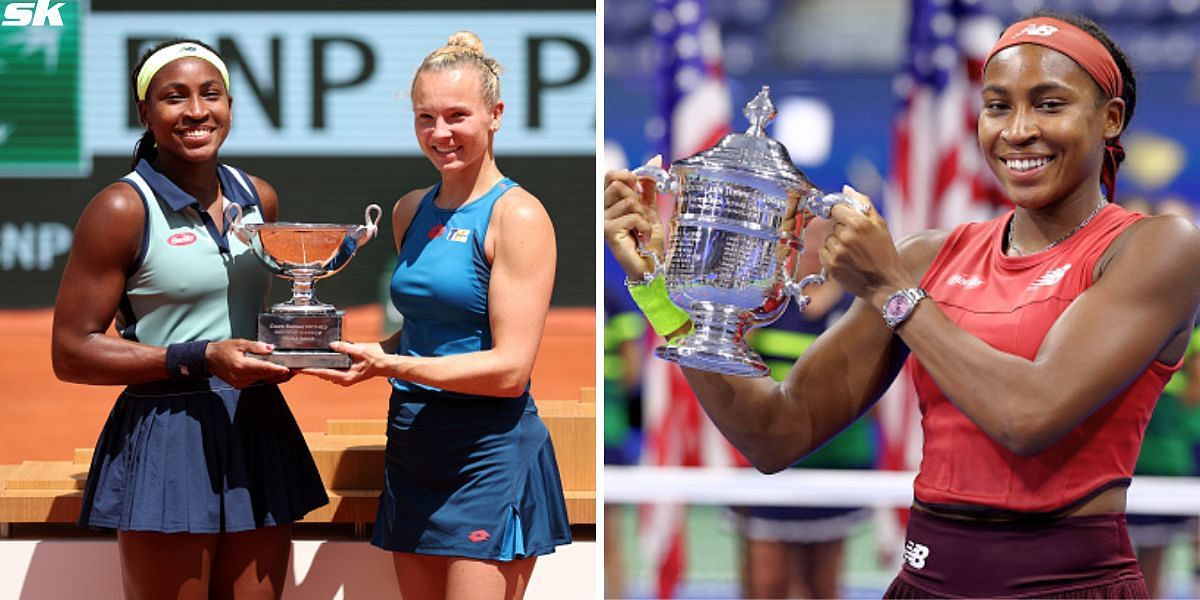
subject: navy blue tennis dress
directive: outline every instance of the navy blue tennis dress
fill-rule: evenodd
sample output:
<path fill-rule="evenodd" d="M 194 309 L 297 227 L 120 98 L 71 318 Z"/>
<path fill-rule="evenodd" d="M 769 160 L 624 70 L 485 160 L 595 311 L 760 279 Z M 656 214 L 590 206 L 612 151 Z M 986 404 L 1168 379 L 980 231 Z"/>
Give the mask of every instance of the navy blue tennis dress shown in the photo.
<path fill-rule="evenodd" d="M 100 435 L 89 472 L 79 524 L 86 527 L 140 531 L 206 533 L 233 532 L 290 523 L 329 501 L 315 464 L 294 419 L 276 384 L 256 384 L 239 391 L 215 376 L 207 379 L 161 381 L 128 386 L 117 400 Z M 128 277 L 116 320 L 119 333 L 126 339 L 159 346 L 201 339 L 218 341 L 235 337 L 253 339 L 256 329 L 256 316 L 265 303 L 271 277 L 236 236 L 223 236 L 195 200 L 143 160 L 123 180 L 139 191 L 147 213 L 139 259 Z M 247 223 L 262 222 L 261 202 L 247 175 L 223 164 L 217 170 L 225 199 L 241 206 Z"/>
<path fill-rule="evenodd" d="M 461 394 L 393 378 L 388 418 L 385 481 L 371 543 L 385 550 L 506 561 L 552 553 L 556 546 L 571 542 L 567 513 L 552 443 L 528 389 L 516 398 Z M 493 346 L 488 317 L 487 293 L 491 267 L 484 253 L 484 240 L 494 205 L 517 183 L 505 178 L 480 197 L 450 211 L 433 205 L 441 184 L 436 185 L 423 197 L 404 237 L 391 284 L 391 298 L 404 319 L 397 354 L 421 357 L 444 356 L 487 350 Z"/>

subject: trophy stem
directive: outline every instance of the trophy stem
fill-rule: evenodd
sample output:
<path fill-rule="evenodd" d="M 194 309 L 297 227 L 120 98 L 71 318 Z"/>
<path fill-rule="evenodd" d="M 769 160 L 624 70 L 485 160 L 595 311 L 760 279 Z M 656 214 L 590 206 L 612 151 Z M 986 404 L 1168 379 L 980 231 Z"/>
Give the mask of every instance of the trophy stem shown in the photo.
<path fill-rule="evenodd" d="M 273 309 L 277 312 L 311 314 L 331 314 L 336 313 L 336 308 L 331 305 L 323 303 L 316 299 L 314 292 L 317 271 L 313 269 L 292 269 L 287 271 L 286 275 L 292 282 L 292 298 L 288 301 L 274 306 Z"/>
<path fill-rule="evenodd" d="M 739 376 L 764 376 L 770 371 L 759 355 L 747 346 L 745 335 L 752 326 L 753 317 L 748 311 L 729 305 L 706 302 L 693 302 L 689 308 L 694 329 L 687 334 L 680 336 L 657 348 L 654 353 L 660 358 L 691 368 Z"/>

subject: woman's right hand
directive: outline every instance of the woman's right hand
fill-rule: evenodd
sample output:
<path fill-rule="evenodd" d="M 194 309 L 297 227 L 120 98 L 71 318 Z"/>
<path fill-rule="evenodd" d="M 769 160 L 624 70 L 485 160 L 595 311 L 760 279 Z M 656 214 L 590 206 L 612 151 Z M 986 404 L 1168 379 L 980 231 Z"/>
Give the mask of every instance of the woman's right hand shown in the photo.
<path fill-rule="evenodd" d="M 246 355 L 246 353 L 267 354 L 274 350 L 274 346 L 263 342 L 243 339 L 230 339 L 209 343 L 205 352 L 205 357 L 210 373 L 217 376 L 239 390 L 259 381 L 278 383 L 288 380 L 293 372 L 289 368 Z"/>
<path fill-rule="evenodd" d="M 626 169 L 606 172 L 604 194 L 604 234 L 606 243 L 630 280 L 641 280 L 644 274 L 654 272 L 655 267 L 652 259 L 639 253 L 637 243 L 639 238 L 645 248 L 662 258 L 665 238 L 664 230 L 655 207 L 656 195 L 654 180 L 645 177 L 639 178 Z"/>

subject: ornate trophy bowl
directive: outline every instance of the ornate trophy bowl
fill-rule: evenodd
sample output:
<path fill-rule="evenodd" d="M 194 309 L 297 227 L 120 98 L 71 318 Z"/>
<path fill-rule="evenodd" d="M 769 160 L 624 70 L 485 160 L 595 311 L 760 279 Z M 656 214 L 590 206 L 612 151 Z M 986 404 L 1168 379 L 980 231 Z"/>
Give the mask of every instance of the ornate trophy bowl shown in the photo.
<path fill-rule="evenodd" d="M 816 216 L 827 218 L 834 204 L 846 204 L 866 213 L 858 201 L 842 194 L 823 194 L 792 163 L 783 145 L 765 135 L 764 126 L 776 115 L 766 86 L 743 109 L 751 127 L 744 133 L 727 134 L 715 147 L 671 164 L 669 172 L 648 164 L 633 173 L 655 179 L 659 190 L 675 196 L 674 210 L 667 233 L 665 263 L 652 253 L 642 250 L 657 266 L 647 279 L 663 275 L 670 299 L 690 314 L 693 330 L 655 349 L 656 356 L 691 368 L 740 376 L 763 376 L 769 372 L 765 362 L 746 344 L 745 335 L 753 328 L 774 322 L 794 297 L 801 311 L 809 301 L 802 288 L 825 281 L 824 273 L 798 277 L 799 255 L 804 250 L 805 225 Z"/>
<path fill-rule="evenodd" d="M 260 358 L 292 368 L 318 367 L 347 368 L 352 363 L 349 357 L 329 349 L 329 343 L 340 339 L 343 311 L 316 299 L 313 288 L 316 281 L 334 275 L 348 264 L 360 247 L 375 236 L 382 211 L 375 203 L 366 208 L 364 225 L 292 223 L 288 222 L 242 224 L 240 208 L 234 204 L 229 207 L 231 229 L 271 273 L 292 282 L 292 296 L 290 300 L 272 306 L 258 317 L 258 340 L 276 345 L 275 351 Z"/>

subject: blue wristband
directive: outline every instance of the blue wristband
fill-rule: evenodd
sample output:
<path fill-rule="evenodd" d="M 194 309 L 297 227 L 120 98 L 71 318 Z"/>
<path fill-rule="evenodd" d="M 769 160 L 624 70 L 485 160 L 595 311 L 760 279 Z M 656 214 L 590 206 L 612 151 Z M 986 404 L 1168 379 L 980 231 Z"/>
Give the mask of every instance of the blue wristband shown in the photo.
<path fill-rule="evenodd" d="M 209 340 L 197 340 L 188 342 L 174 343 L 167 346 L 166 363 L 169 379 L 197 379 L 206 378 L 210 375 L 205 358 L 206 350 Z"/>

